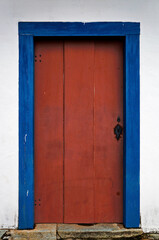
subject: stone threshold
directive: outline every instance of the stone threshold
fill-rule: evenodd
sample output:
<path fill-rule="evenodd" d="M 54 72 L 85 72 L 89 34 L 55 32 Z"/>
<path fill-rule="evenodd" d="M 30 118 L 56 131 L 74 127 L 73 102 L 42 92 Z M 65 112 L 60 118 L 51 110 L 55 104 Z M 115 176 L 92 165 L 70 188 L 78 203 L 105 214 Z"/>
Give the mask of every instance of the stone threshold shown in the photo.
<path fill-rule="evenodd" d="M 70 224 L 58 224 L 57 227 L 57 238 L 62 239 L 116 239 L 131 238 L 140 237 L 143 233 L 144 232 L 140 229 L 128 229 L 124 228 L 122 224 L 96 224 L 90 225 Z"/>
<path fill-rule="evenodd" d="M 73 224 L 37 224 L 33 230 L 0 230 L 0 239 L 7 240 L 44 240 L 42 239 L 51 240 L 87 240 L 85 239 L 92 240 L 130 240 L 134 239 L 137 240 L 159 240 L 159 234 L 150 234 L 152 233 L 144 234 L 141 228 L 133 229 L 128 229 L 124 228 L 122 224 L 95 224 L 91 225 Z"/>

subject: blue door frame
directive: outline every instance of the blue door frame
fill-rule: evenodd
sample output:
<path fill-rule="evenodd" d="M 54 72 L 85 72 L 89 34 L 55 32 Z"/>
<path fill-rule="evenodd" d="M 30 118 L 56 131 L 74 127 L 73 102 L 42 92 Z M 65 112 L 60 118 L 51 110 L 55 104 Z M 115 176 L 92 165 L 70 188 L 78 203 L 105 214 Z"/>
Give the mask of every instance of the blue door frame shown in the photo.
<path fill-rule="evenodd" d="M 34 37 L 39 36 L 90 36 L 88 37 L 97 36 L 121 36 L 125 38 L 125 53 L 124 76 L 124 160 L 124 172 L 123 176 L 124 188 L 124 199 L 123 203 L 124 207 L 123 217 L 123 223 L 126 228 L 132 228 L 139 227 L 140 221 L 140 146 L 140 90 L 139 67 L 139 45 L 140 23 L 124 22 L 96 22 L 90 23 L 68 22 L 20 22 L 19 25 L 19 229 L 32 229 L 34 226 Z"/>

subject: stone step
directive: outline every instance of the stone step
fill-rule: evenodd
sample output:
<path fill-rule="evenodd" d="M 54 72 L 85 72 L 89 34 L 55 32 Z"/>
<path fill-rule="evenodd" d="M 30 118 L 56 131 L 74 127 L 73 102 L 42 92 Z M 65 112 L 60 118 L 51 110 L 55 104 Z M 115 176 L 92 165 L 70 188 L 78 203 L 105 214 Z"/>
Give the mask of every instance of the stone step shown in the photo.
<path fill-rule="evenodd" d="M 13 230 L 7 231 L 4 235 L 4 239 L 2 235 L 2 239 L 15 240 L 40 240 L 44 239 L 49 240 L 80 240 L 80 239 L 84 240 L 88 239 L 89 240 L 99 240 L 122 239 L 142 239 L 143 233 L 144 232 L 140 229 L 128 229 L 124 228 L 122 224 L 96 224 L 90 225 L 70 224 L 37 224 L 33 230 Z"/>
<path fill-rule="evenodd" d="M 33 230 L 11 230 L 10 233 L 11 237 L 7 239 L 9 240 L 44 240 L 42 239 L 49 240 L 56 240 L 56 224 L 37 224 Z"/>
<path fill-rule="evenodd" d="M 143 233 L 144 232 L 140 229 L 128 229 L 124 228 L 122 224 L 94 224 L 90 226 L 89 225 L 69 224 L 58 224 L 57 227 L 58 238 L 61 239 L 113 239 L 134 238 L 141 237 Z"/>

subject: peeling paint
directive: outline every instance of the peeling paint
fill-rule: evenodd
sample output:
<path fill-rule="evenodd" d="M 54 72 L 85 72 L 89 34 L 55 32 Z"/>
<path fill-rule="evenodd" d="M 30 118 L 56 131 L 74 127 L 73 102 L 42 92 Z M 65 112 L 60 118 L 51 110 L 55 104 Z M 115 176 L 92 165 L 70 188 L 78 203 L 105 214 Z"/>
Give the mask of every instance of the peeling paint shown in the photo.
<path fill-rule="evenodd" d="M 27 190 L 27 194 L 26 194 L 28 198 L 29 193 L 29 190 Z"/>
<path fill-rule="evenodd" d="M 24 141 L 26 144 L 27 135 L 26 133 L 24 137 Z"/>

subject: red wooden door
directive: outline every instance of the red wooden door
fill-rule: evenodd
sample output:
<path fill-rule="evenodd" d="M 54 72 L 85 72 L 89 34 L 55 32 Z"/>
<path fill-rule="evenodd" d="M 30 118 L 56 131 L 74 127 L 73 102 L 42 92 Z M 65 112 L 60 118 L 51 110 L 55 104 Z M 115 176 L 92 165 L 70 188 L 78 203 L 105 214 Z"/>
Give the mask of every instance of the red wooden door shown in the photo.
<path fill-rule="evenodd" d="M 120 125 L 123 126 L 123 44 L 121 40 L 104 39 L 106 40 L 93 40 L 37 41 L 35 45 L 35 158 L 35 222 L 38 223 L 62 222 L 67 223 L 89 223 L 112 222 L 123 222 L 123 135 L 118 141 L 114 133 L 114 128 L 117 124 L 120 117 Z"/>

